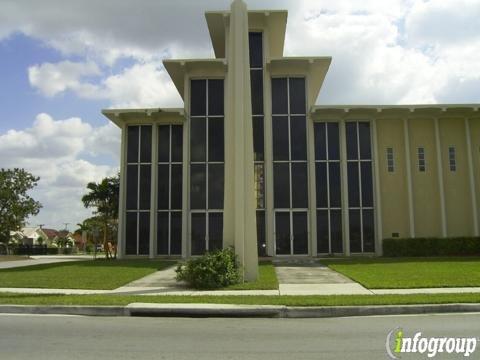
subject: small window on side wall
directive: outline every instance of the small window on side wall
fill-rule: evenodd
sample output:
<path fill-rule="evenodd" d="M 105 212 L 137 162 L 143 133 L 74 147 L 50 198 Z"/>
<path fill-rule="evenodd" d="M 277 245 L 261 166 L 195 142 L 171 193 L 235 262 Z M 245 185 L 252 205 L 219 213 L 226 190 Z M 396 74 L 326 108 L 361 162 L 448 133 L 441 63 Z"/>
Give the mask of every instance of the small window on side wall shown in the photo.
<path fill-rule="evenodd" d="M 421 172 L 425 172 L 426 170 L 425 151 L 424 147 L 418 147 L 417 151 L 418 157 L 418 170 Z"/>
<path fill-rule="evenodd" d="M 386 151 L 387 159 L 387 171 L 389 172 L 393 172 L 395 171 L 394 158 L 393 148 L 391 147 L 387 147 Z"/>
<path fill-rule="evenodd" d="M 456 170 L 456 149 L 454 146 L 450 146 L 448 149 L 449 161 L 449 167 L 451 172 L 455 172 Z"/>

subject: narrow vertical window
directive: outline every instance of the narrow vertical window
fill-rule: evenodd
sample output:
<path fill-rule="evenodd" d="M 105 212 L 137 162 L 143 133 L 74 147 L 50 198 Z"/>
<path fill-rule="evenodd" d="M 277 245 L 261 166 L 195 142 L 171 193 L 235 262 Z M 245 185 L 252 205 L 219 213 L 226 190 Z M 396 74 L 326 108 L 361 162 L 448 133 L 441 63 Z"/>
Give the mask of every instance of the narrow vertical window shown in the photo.
<path fill-rule="evenodd" d="M 265 175 L 264 152 L 264 107 L 263 84 L 264 69 L 263 68 L 263 33 L 259 32 L 249 32 L 249 55 L 251 86 L 252 120 L 253 132 L 254 162 L 254 172 L 256 207 L 258 256 L 266 256 L 265 213 Z"/>
<path fill-rule="evenodd" d="M 350 249 L 352 253 L 374 252 L 375 248 L 374 238 L 373 197 L 373 180 L 370 126 L 369 122 L 356 121 L 354 122 L 346 122 L 347 158 L 348 205 L 349 215 L 349 225 Z"/>
<path fill-rule="evenodd" d="M 394 158 L 393 148 L 392 147 L 388 147 L 387 150 L 387 171 L 389 172 L 393 172 L 395 171 Z"/>
<path fill-rule="evenodd" d="M 316 185 L 317 230 L 317 253 L 320 254 L 343 253 L 341 209 L 340 162 L 339 127 L 337 122 L 323 122 L 314 124 L 315 147 Z"/>
<path fill-rule="evenodd" d="M 222 248 L 224 193 L 224 79 L 203 79 L 201 80 L 191 80 L 190 154 L 190 203 L 191 255 L 200 255 L 206 252 Z"/>
<path fill-rule="evenodd" d="M 152 126 L 128 126 L 127 133 L 127 158 L 126 185 L 127 189 L 126 194 L 126 247 L 125 251 L 126 255 L 148 255 L 149 251 L 150 221 L 150 198 L 151 190 Z"/>
<path fill-rule="evenodd" d="M 305 79 L 297 77 L 290 78 L 272 78 L 272 118 L 273 152 L 273 169 L 275 225 L 275 251 L 277 255 L 308 254 L 308 187 L 306 133 L 306 112 Z"/>
<path fill-rule="evenodd" d="M 183 180 L 182 171 L 183 149 L 182 145 L 183 141 L 183 125 L 160 125 L 158 128 L 158 172 L 157 195 L 157 254 L 162 255 L 181 255 L 182 231 L 181 221 L 182 215 L 182 186 Z"/>
<path fill-rule="evenodd" d="M 421 172 L 425 172 L 426 170 L 425 150 L 424 148 L 425 147 L 418 147 L 417 151 L 418 159 L 418 170 Z"/>
<path fill-rule="evenodd" d="M 451 172 L 455 172 L 456 170 L 456 149 L 454 146 L 450 146 L 448 149 L 449 159 L 449 167 Z"/>

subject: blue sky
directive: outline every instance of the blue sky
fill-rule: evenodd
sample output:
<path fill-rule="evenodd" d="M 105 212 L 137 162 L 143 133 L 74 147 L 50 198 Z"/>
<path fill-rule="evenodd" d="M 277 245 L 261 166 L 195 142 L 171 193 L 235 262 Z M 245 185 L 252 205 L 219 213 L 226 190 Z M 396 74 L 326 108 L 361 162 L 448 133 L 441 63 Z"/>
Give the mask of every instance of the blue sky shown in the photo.
<path fill-rule="evenodd" d="M 0 42 L 0 76 L 2 83 L 0 90 L 1 105 L 0 110 L 0 116 L 3 120 L 0 124 L 0 132 L 5 132 L 11 128 L 20 130 L 31 125 L 34 117 L 40 112 L 47 112 L 56 118 L 66 118 L 81 115 L 95 123 L 99 124 L 105 121 L 99 113 L 99 108 L 108 106 L 108 101 L 83 101 L 70 92 L 57 97 L 48 98 L 43 96 L 35 89 L 30 86 L 27 69 L 33 65 L 46 62 L 56 62 L 66 59 L 58 51 L 37 40 L 19 33 L 15 33 Z"/>
<path fill-rule="evenodd" d="M 231 2 L 224 0 L 156 0 L 131 1 L 127 0 L 86 0 L 79 2 L 55 0 L 0 0 L 0 163 L 0 167 L 23 167 L 41 177 L 39 185 L 31 194 L 45 205 L 37 217 L 30 219 L 31 225 L 42 223 L 48 227 L 60 228 L 68 221 L 70 228 L 90 215 L 90 211 L 83 208 L 80 199 L 87 183 L 117 173 L 119 164 L 119 131 L 100 114 L 102 108 L 166 107 L 183 105 L 161 62 L 163 58 L 213 57 L 213 53 L 203 13 L 207 10 L 226 10 Z M 251 0 L 246 2 L 251 9 L 288 9 L 289 13 L 285 50 L 286 56 L 319 55 L 333 56 L 333 60 L 317 103 L 330 104 L 480 103 L 480 0 L 337 0 Z"/>

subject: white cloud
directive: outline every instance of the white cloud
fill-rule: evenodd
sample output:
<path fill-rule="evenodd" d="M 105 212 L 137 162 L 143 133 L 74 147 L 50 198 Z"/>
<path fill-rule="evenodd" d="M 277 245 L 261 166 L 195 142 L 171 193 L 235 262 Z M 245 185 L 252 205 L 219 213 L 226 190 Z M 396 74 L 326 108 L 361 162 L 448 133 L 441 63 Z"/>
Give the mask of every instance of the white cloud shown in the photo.
<path fill-rule="evenodd" d="M 290 56 L 313 55 L 331 55 L 333 60 L 319 99 L 320 103 L 375 103 L 436 102 L 457 100 L 459 86 L 469 102 L 480 101 L 480 95 L 472 90 L 480 83 L 480 0 L 464 0 L 427 1 L 419 0 L 367 0 L 363 1 L 341 0 L 261 0 L 247 1 L 249 8 L 285 8 L 289 10 L 285 53 Z M 105 73 L 94 82 L 87 77 L 99 74 L 83 74 L 50 64 L 32 67 L 45 77 L 30 83 L 48 96 L 70 90 L 84 98 L 107 99 L 113 107 L 181 106 L 181 101 L 159 59 L 173 57 L 200 57 L 213 55 L 203 12 L 209 10 L 228 9 L 230 1 L 212 0 L 143 1 L 141 7 L 133 7 L 129 1 L 109 0 L 98 2 L 90 0 L 68 5 L 58 0 L 44 0 L 41 10 L 35 2 L 4 0 L 6 4 L 0 35 L 20 31 L 40 39 L 67 55 L 76 54 L 98 63 Z M 119 59 L 127 57 L 136 62 L 131 67 L 109 75 L 107 69 Z M 54 13 L 45 9 L 57 9 Z"/>
<path fill-rule="evenodd" d="M 480 23 L 476 14 L 480 11 L 480 1 L 465 0 L 460 4 L 455 1 L 387 1 L 372 0 L 359 2 L 353 1 L 321 1 L 303 1 L 289 20 L 286 43 L 286 52 L 290 55 L 331 55 L 333 59 L 318 101 L 323 104 L 380 104 L 462 102 L 480 102 L 480 93 L 473 91 L 476 83 L 480 87 Z M 464 98 L 459 97 L 455 88 L 461 88 Z M 461 41 L 450 41 L 465 34 Z"/>
<path fill-rule="evenodd" d="M 108 76 L 95 83 L 88 80 L 88 77 L 100 75 L 100 68 L 93 62 L 81 63 L 73 63 L 69 61 L 64 61 L 57 63 L 46 63 L 29 67 L 29 80 L 31 86 L 38 89 L 43 95 L 51 97 L 67 91 L 72 91 L 80 97 L 88 99 L 105 99 L 109 101 L 112 107 L 130 108 L 135 107 L 181 107 L 183 102 L 162 64 L 158 62 L 138 63 L 124 69 L 119 73 Z"/>
<path fill-rule="evenodd" d="M 406 32 L 409 43 L 416 45 L 425 45 L 434 46 L 464 43 L 469 43 L 473 39 L 478 40 L 480 33 L 480 4 L 478 0 L 443 0 L 441 1 L 421 1 L 415 2 L 409 11 L 405 21 Z"/>
<path fill-rule="evenodd" d="M 73 90 L 79 92 L 85 91 L 90 87 L 88 83 L 83 83 L 82 80 L 86 77 L 93 76 L 97 76 L 101 74 L 99 67 L 93 62 L 80 63 L 80 62 L 63 61 L 58 63 L 44 63 L 40 65 L 36 65 L 29 67 L 28 71 L 29 81 L 31 85 L 37 88 L 45 95 L 51 97 L 67 90 Z"/>
<path fill-rule="evenodd" d="M 91 210 L 85 209 L 80 199 L 86 190 L 86 184 L 91 181 L 100 181 L 103 177 L 114 175 L 118 170 L 117 166 L 96 164 L 94 156 L 98 154 L 107 154 L 113 158 L 108 163 L 118 163 L 118 156 L 120 145 L 119 130 L 109 125 L 95 128 L 78 118 L 72 118 L 64 120 L 55 120 L 47 114 L 42 113 L 37 116 L 32 127 L 21 131 L 12 130 L 0 135 L 0 167 L 7 168 L 20 167 L 40 177 L 39 185 L 31 192 L 32 196 L 43 204 L 40 214 L 31 220 L 31 224 L 42 223 L 52 227 L 60 227 L 64 222 L 77 223 L 87 217 L 91 216 Z M 86 156 L 94 158 L 90 161 L 86 160 Z"/>
<path fill-rule="evenodd" d="M 18 31 L 43 41 L 66 55 L 89 55 L 111 65 L 120 57 L 133 57 L 140 60 L 149 60 L 173 48 L 181 52 L 171 56 L 188 56 L 191 49 L 206 56 L 213 53 L 209 42 L 208 31 L 203 14 L 206 9 L 227 9 L 230 3 L 222 0 L 201 0 L 197 1 L 183 0 L 170 1 L 142 0 L 138 5 L 129 0 L 86 0 L 74 2 L 59 0 L 2 0 L 0 15 L 0 39 Z"/>
<path fill-rule="evenodd" d="M 93 98 L 107 98 L 111 103 L 113 107 L 121 107 L 125 108 L 138 107 L 174 107 L 183 106 L 182 100 L 169 76 L 161 64 L 155 63 L 147 63 L 143 64 L 136 64 L 129 68 L 125 69 L 120 73 L 108 77 L 97 87 L 87 94 L 83 95 Z"/>

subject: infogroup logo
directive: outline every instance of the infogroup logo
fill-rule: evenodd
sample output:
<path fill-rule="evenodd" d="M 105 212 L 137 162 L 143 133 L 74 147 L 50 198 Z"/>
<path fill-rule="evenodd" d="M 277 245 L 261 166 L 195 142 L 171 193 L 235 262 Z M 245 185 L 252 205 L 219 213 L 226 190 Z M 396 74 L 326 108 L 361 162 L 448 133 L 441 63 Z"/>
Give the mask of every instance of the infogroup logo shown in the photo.
<path fill-rule="evenodd" d="M 428 358 L 432 358 L 441 353 L 461 355 L 468 357 L 475 352 L 477 345 L 478 339 L 473 337 L 469 338 L 441 337 L 422 337 L 422 332 L 416 332 L 413 337 L 405 337 L 402 328 L 399 327 L 392 330 L 387 334 L 386 343 L 386 349 L 388 356 L 392 359 L 399 359 L 401 358 L 400 354 L 409 353 L 426 354 Z"/>

